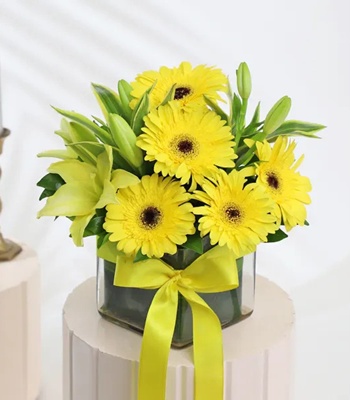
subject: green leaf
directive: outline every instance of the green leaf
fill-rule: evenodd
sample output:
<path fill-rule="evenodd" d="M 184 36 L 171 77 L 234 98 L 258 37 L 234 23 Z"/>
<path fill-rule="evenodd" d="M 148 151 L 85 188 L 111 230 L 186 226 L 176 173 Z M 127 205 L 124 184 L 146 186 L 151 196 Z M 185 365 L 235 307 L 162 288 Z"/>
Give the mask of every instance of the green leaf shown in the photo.
<path fill-rule="evenodd" d="M 55 191 L 47 189 L 44 189 L 44 190 L 41 194 L 39 198 L 39 201 L 43 199 L 51 196 L 54 195 Z"/>
<path fill-rule="evenodd" d="M 268 113 L 265 120 L 264 124 L 263 131 L 267 136 L 272 133 L 280 127 L 285 120 L 290 110 L 291 106 L 291 100 L 287 95 L 278 100 Z"/>
<path fill-rule="evenodd" d="M 105 231 L 98 235 L 97 240 L 97 248 L 99 248 L 106 244 L 109 240 L 111 233 L 107 233 Z M 116 244 L 114 243 L 113 243 L 114 245 Z"/>
<path fill-rule="evenodd" d="M 304 224 L 305 226 L 309 226 L 310 225 L 308 221 L 306 220 L 305 219 Z"/>
<path fill-rule="evenodd" d="M 242 106 L 241 101 L 238 96 L 234 93 L 232 105 L 232 119 L 237 125 L 239 121 L 239 117 L 241 109 Z"/>
<path fill-rule="evenodd" d="M 211 99 L 204 95 L 204 99 L 206 103 L 211 109 L 213 111 L 220 116 L 220 118 L 228 123 L 229 118 L 228 117 L 226 113 L 214 102 Z"/>
<path fill-rule="evenodd" d="M 174 100 L 176 87 L 176 84 L 174 84 L 168 92 L 164 99 L 160 105 L 162 106 L 168 103 L 169 101 Z"/>
<path fill-rule="evenodd" d="M 59 187 L 66 183 L 65 182 L 61 177 L 60 175 L 52 173 L 49 173 L 42 178 L 38 181 L 37 186 L 41 187 L 48 190 L 57 191 Z"/>
<path fill-rule="evenodd" d="M 111 89 L 101 85 L 92 83 L 93 92 L 97 100 L 106 119 L 108 118 L 108 114 L 111 113 L 119 114 L 123 114 L 123 108 L 118 94 Z M 96 120 L 99 122 L 101 121 Z"/>
<path fill-rule="evenodd" d="M 84 237 L 92 236 L 94 235 L 98 235 L 104 232 L 103 225 L 105 221 L 105 216 L 99 216 L 95 215 L 89 222 L 85 229 L 84 233 Z"/>
<path fill-rule="evenodd" d="M 131 127 L 133 130 L 136 136 L 139 136 L 142 132 L 141 128 L 145 125 L 143 120 L 145 116 L 149 113 L 149 104 L 150 106 L 149 97 L 149 93 L 145 92 L 138 102 L 133 111 L 131 118 Z"/>
<path fill-rule="evenodd" d="M 106 234 L 102 233 L 102 234 L 97 236 L 97 256 L 114 264 L 115 266 L 116 258 L 117 256 L 124 253 L 119 252 L 117 249 L 116 243 L 114 242 L 109 241 L 109 238 L 111 234 L 107 233 Z"/>
<path fill-rule="evenodd" d="M 39 198 L 39 200 L 41 200 L 45 198 L 50 197 L 55 194 L 55 193 L 65 182 L 61 177 L 60 175 L 52 173 L 50 173 L 46 175 L 37 183 L 38 188 L 39 187 L 45 188 L 44 189 Z"/>
<path fill-rule="evenodd" d="M 288 120 L 283 123 L 280 127 L 266 137 L 269 140 L 276 138 L 281 135 L 286 136 L 304 136 L 314 138 L 320 138 L 314 134 L 325 128 L 325 126 L 323 125 L 312 123 L 294 120 Z"/>
<path fill-rule="evenodd" d="M 277 242 L 282 240 L 288 237 L 288 236 L 285 232 L 280 229 L 279 229 L 274 233 L 272 234 L 268 234 L 267 238 L 267 242 Z"/>
<path fill-rule="evenodd" d="M 243 268 L 243 264 L 244 258 L 242 257 L 237 259 L 236 260 L 236 264 L 238 273 L 240 273 L 241 272 Z"/>
<path fill-rule="evenodd" d="M 99 154 L 104 150 L 104 146 L 103 145 L 99 143 L 87 142 L 78 142 L 76 143 L 72 143 L 68 145 L 69 147 L 73 149 L 76 154 L 78 155 L 81 160 L 94 166 L 96 166 L 97 160 L 96 150 L 99 149 Z M 97 147 L 100 146 L 102 147 Z"/>
<path fill-rule="evenodd" d="M 191 235 L 187 236 L 187 240 L 182 246 L 184 247 L 192 250 L 199 254 L 203 254 L 204 249 L 203 248 L 203 242 L 198 231 L 193 235 Z"/>
<path fill-rule="evenodd" d="M 58 158 L 64 160 L 77 158 L 76 154 L 68 148 L 69 149 L 61 150 L 48 150 L 37 154 L 37 157 L 42 158 L 40 157 Z"/>
<path fill-rule="evenodd" d="M 105 123 L 102 119 L 97 117 L 93 115 L 92 114 L 93 122 L 100 124 L 102 129 L 106 128 L 107 130 L 108 128 Z"/>
<path fill-rule="evenodd" d="M 131 95 L 132 88 L 130 84 L 127 81 L 123 80 L 119 80 L 118 83 L 118 90 L 120 98 L 123 111 L 124 117 L 127 121 L 127 122 L 131 122 L 132 109 L 130 107 L 130 102 L 133 98 Z"/>
<path fill-rule="evenodd" d="M 73 121 L 77 122 L 91 130 L 95 135 L 98 139 L 104 143 L 111 145 L 115 145 L 114 144 L 113 140 L 110 134 L 93 122 L 91 121 L 86 117 L 78 113 L 73 112 L 71 111 L 67 111 L 53 107 L 57 112 Z"/>
<path fill-rule="evenodd" d="M 72 142 L 82 142 L 86 141 L 91 142 L 95 142 L 99 143 L 96 137 L 92 131 L 79 123 L 75 122 L 69 122 L 69 127 L 71 139 Z"/>
<path fill-rule="evenodd" d="M 253 134 L 260 128 L 263 123 L 264 122 L 259 122 L 260 114 L 260 102 L 259 102 L 255 110 L 254 114 L 250 123 L 244 130 L 242 134 L 242 137 L 248 137 Z"/>
<path fill-rule="evenodd" d="M 86 141 L 82 141 L 80 142 L 76 142 L 69 145 L 71 147 L 75 146 L 79 146 L 80 148 L 84 148 L 89 154 L 95 158 L 96 158 L 104 151 L 105 147 L 103 144 L 95 142 Z"/>
<path fill-rule="evenodd" d="M 255 153 L 256 149 L 256 147 L 255 143 L 249 148 L 247 148 L 247 151 L 242 154 L 235 162 L 236 166 L 238 167 L 242 167 L 246 166 L 253 157 Z M 265 138 L 265 134 L 262 132 L 258 132 L 258 133 L 254 135 L 251 139 L 251 140 L 258 141 L 262 142 Z"/>
<path fill-rule="evenodd" d="M 60 129 L 54 132 L 56 134 L 62 138 L 65 144 L 67 144 L 71 143 L 71 139 L 69 127 L 69 122 L 67 119 L 63 118 L 61 120 Z"/>
<path fill-rule="evenodd" d="M 136 255 L 133 262 L 135 263 L 141 261 L 143 261 L 149 259 L 149 257 L 146 257 L 148 256 L 143 254 L 142 255 L 141 250 L 139 250 Z"/>

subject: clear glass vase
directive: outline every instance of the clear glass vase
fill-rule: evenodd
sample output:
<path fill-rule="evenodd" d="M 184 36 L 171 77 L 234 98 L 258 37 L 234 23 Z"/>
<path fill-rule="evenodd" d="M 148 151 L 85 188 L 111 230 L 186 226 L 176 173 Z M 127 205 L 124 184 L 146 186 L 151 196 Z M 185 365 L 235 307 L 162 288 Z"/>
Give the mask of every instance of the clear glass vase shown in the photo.
<path fill-rule="evenodd" d="M 148 310 L 157 290 L 118 287 L 113 285 L 114 273 L 119 266 L 103 259 L 97 258 L 97 305 L 99 313 L 108 320 L 129 329 L 142 333 L 143 331 Z M 219 318 L 223 328 L 238 322 L 248 317 L 254 310 L 255 275 L 256 255 L 253 253 L 237 260 L 237 264 L 239 275 L 239 287 L 233 290 L 215 293 L 198 293 L 214 311 Z M 193 339 L 192 313 L 189 305 L 183 296 L 179 294 L 178 308 L 175 328 L 172 343 L 172 347 L 181 348 L 192 343 Z M 165 255 L 162 259 L 175 269 L 184 269 L 194 261 L 199 255 L 190 249 L 180 250 L 173 256 Z"/>

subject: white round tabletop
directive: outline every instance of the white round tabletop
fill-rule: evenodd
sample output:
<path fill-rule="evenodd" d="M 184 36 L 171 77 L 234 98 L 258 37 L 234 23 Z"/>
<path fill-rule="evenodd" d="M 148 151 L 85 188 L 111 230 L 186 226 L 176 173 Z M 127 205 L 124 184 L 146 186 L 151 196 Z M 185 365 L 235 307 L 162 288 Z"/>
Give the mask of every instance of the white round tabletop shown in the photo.
<path fill-rule="evenodd" d="M 80 285 L 70 294 L 65 304 L 63 315 L 64 337 L 64 400 L 115 400 L 136 400 L 137 384 L 137 368 L 142 339 L 141 335 L 111 323 L 100 316 L 97 311 L 95 298 L 96 284 L 95 278 L 91 278 Z M 257 276 L 255 310 L 250 317 L 223 330 L 223 340 L 225 363 L 225 399 L 254 400 L 290 400 L 293 360 L 293 342 L 294 310 L 292 302 L 286 293 L 278 286 L 265 278 Z M 193 375 L 192 346 L 180 350 L 171 349 L 169 358 L 167 388 L 167 400 L 178 399 L 188 400 L 193 399 Z"/>

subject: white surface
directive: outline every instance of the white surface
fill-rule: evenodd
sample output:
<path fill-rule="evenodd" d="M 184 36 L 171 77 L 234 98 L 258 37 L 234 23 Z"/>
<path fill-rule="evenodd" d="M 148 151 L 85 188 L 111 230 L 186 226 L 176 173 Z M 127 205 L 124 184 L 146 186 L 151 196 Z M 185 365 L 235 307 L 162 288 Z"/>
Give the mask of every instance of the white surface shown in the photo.
<path fill-rule="evenodd" d="M 110 323 L 98 315 L 95 305 L 96 282 L 93 278 L 84 282 L 70 294 L 64 306 L 63 321 L 64 353 L 64 400 L 114 400 L 117 396 L 118 400 L 137 400 L 137 379 L 138 363 L 142 339 L 140 335 Z M 225 400 L 291 400 L 291 395 L 294 359 L 294 310 L 292 302 L 286 293 L 276 285 L 264 278 L 258 276 L 256 290 L 257 306 L 252 316 L 241 322 L 223 330 L 223 339 L 225 366 Z M 180 350 L 171 350 L 169 355 L 166 399 L 171 400 L 193 400 L 193 377 L 194 371 L 192 357 L 193 346 Z"/>
<path fill-rule="evenodd" d="M 345 0 L 243 0 L 239 1 L 179 0 L 113 0 L 11 1 L 0 0 L 0 53 L 4 125 L 12 129 L 12 135 L 6 140 L 0 161 L 3 171 L 0 187 L 3 207 L 0 223 L 4 235 L 16 237 L 37 250 L 43 267 L 43 337 L 44 367 L 43 400 L 62 400 L 60 383 L 61 365 L 61 311 L 66 296 L 78 283 L 95 274 L 94 240 L 87 241 L 84 249 L 76 249 L 68 237 L 69 221 L 48 219 L 36 220 L 35 214 L 42 205 L 38 203 L 39 189 L 34 187 L 51 160 L 36 159 L 35 154 L 42 150 L 61 147 L 60 139 L 52 132 L 59 127 L 59 117 L 48 104 L 89 114 L 98 114 L 98 108 L 89 86 L 90 81 L 115 86 L 118 78 L 132 79 L 137 72 L 162 65 L 177 65 L 181 60 L 219 65 L 233 80 L 236 66 L 244 59 L 249 64 L 253 79 L 252 107 L 261 99 L 264 114 L 281 95 L 289 94 L 293 101 L 290 117 L 322 123 L 328 126 L 321 140 L 300 140 L 296 151 L 307 156 L 300 171 L 310 177 L 313 183 L 312 204 L 309 208 L 310 227 L 292 231 L 289 239 L 279 244 L 260 246 L 258 253 L 258 271 L 279 284 L 292 295 L 297 315 L 296 328 L 297 350 L 295 392 L 295 400 L 350 400 L 350 292 L 347 285 L 350 280 L 350 252 L 348 228 L 350 221 L 349 149 L 350 69 L 350 3 Z"/>
<path fill-rule="evenodd" d="M 38 260 L 36 252 L 24 245 L 22 251 L 13 261 L 0 262 L 0 400 L 34 400 L 39 392 L 41 368 L 40 329 L 40 274 Z"/>

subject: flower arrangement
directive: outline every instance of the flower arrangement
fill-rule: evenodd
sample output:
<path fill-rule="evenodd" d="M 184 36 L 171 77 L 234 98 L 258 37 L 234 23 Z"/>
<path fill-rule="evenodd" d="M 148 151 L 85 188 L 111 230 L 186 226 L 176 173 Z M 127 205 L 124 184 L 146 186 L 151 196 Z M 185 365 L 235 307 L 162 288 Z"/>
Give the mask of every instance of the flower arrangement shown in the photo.
<path fill-rule="evenodd" d="M 56 109 L 63 117 L 60 130 L 54 132 L 63 138 L 66 149 L 43 152 L 40 157 L 55 157 L 62 160 L 50 165 L 47 175 L 37 183 L 44 189 L 40 199 L 47 198 L 46 205 L 37 216 L 66 216 L 72 220 L 70 233 L 75 244 L 81 246 L 85 236 L 97 235 L 99 248 L 109 242 L 116 243 L 116 252 L 123 252 L 138 259 L 155 257 L 160 258 L 166 253 L 174 254 L 180 246 L 201 251 L 201 238 L 208 234 L 212 245 L 229 246 L 237 258 L 254 251 L 258 243 L 279 240 L 287 236 L 284 231 L 306 223 L 306 204 L 310 203 L 311 182 L 297 171 L 303 159 L 294 160 L 295 142 L 287 138 L 298 135 L 312 137 L 324 126 L 298 121 L 285 121 L 292 101 L 286 96 L 278 101 L 261 122 L 258 104 L 249 125 L 245 120 L 251 85 L 250 73 L 246 63 L 242 63 L 237 70 L 238 94 L 232 94 L 227 77 L 218 69 L 201 65 L 194 68 L 186 61 L 177 68 L 162 67 L 159 71 L 148 71 L 141 74 L 130 84 L 123 80 L 118 83 L 118 93 L 100 85 L 92 85 L 106 121 L 93 116 L 93 121 L 77 113 Z M 227 95 L 229 112 L 225 113 L 218 103 L 223 100 L 221 93 Z"/>
<path fill-rule="evenodd" d="M 255 251 L 258 243 L 282 240 L 293 227 L 307 225 L 306 205 L 310 203 L 310 180 L 298 172 L 303 156 L 296 160 L 294 153 L 296 142 L 289 137 L 298 136 L 314 137 L 324 126 L 317 124 L 286 119 L 292 102 L 286 95 L 276 102 L 264 119 L 260 118 L 260 103 L 256 107 L 251 119 L 247 122 L 247 110 L 251 89 L 251 75 L 246 63 L 241 63 L 236 72 L 238 93 L 233 93 L 228 79 L 220 69 L 203 65 L 193 67 L 187 61 L 174 68 L 162 67 L 157 71 L 144 71 L 130 84 L 124 80 L 118 81 L 118 92 L 97 84 L 91 85 L 105 118 L 90 119 L 78 113 L 55 108 L 64 117 L 57 133 L 64 141 L 65 149 L 47 151 L 38 155 L 42 157 L 55 157 L 61 160 L 50 165 L 48 172 L 37 184 L 44 189 L 40 198 L 48 200 L 37 216 L 67 216 L 71 221 L 70 234 L 76 246 L 82 246 L 84 237 L 96 235 L 99 256 L 112 262 L 119 258 L 124 267 L 115 271 L 114 284 L 129 287 L 159 288 L 146 321 L 140 379 L 140 398 L 146 398 L 150 385 L 146 365 L 155 365 L 164 370 L 165 350 L 159 364 L 148 355 L 151 340 L 147 328 L 158 316 L 154 304 L 162 294 L 174 305 L 179 292 L 190 303 L 194 317 L 199 318 L 198 304 L 206 308 L 206 323 L 217 327 L 215 313 L 198 299 L 196 292 L 217 292 L 234 289 L 238 284 L 234 261 Z M 188 248 L 200 257 L 181 275 L 165 263 L 166 257 Z M 214 354 L 208 361 L 209 368 L 218 365 L 218 383 L 210 398 L 220 398 L 222 378 L 221 358 Z M 162 350 L 169 348 L 177 309 L 170 305 L 172 316 L 166 324 L 167 338 L 158 338 Z M 199 393 L 205 381 L 204 365 L 197 365 Z M 164 384 L 159 390 L 159 397 L 152 390 L 152 398 L 163 398 Z M 232 259 L 229 274 L 225 262 Z M 209 333 L 220 342 L 217 331 Z M 203 343 L 197 351 L 208 351 Z"/>

